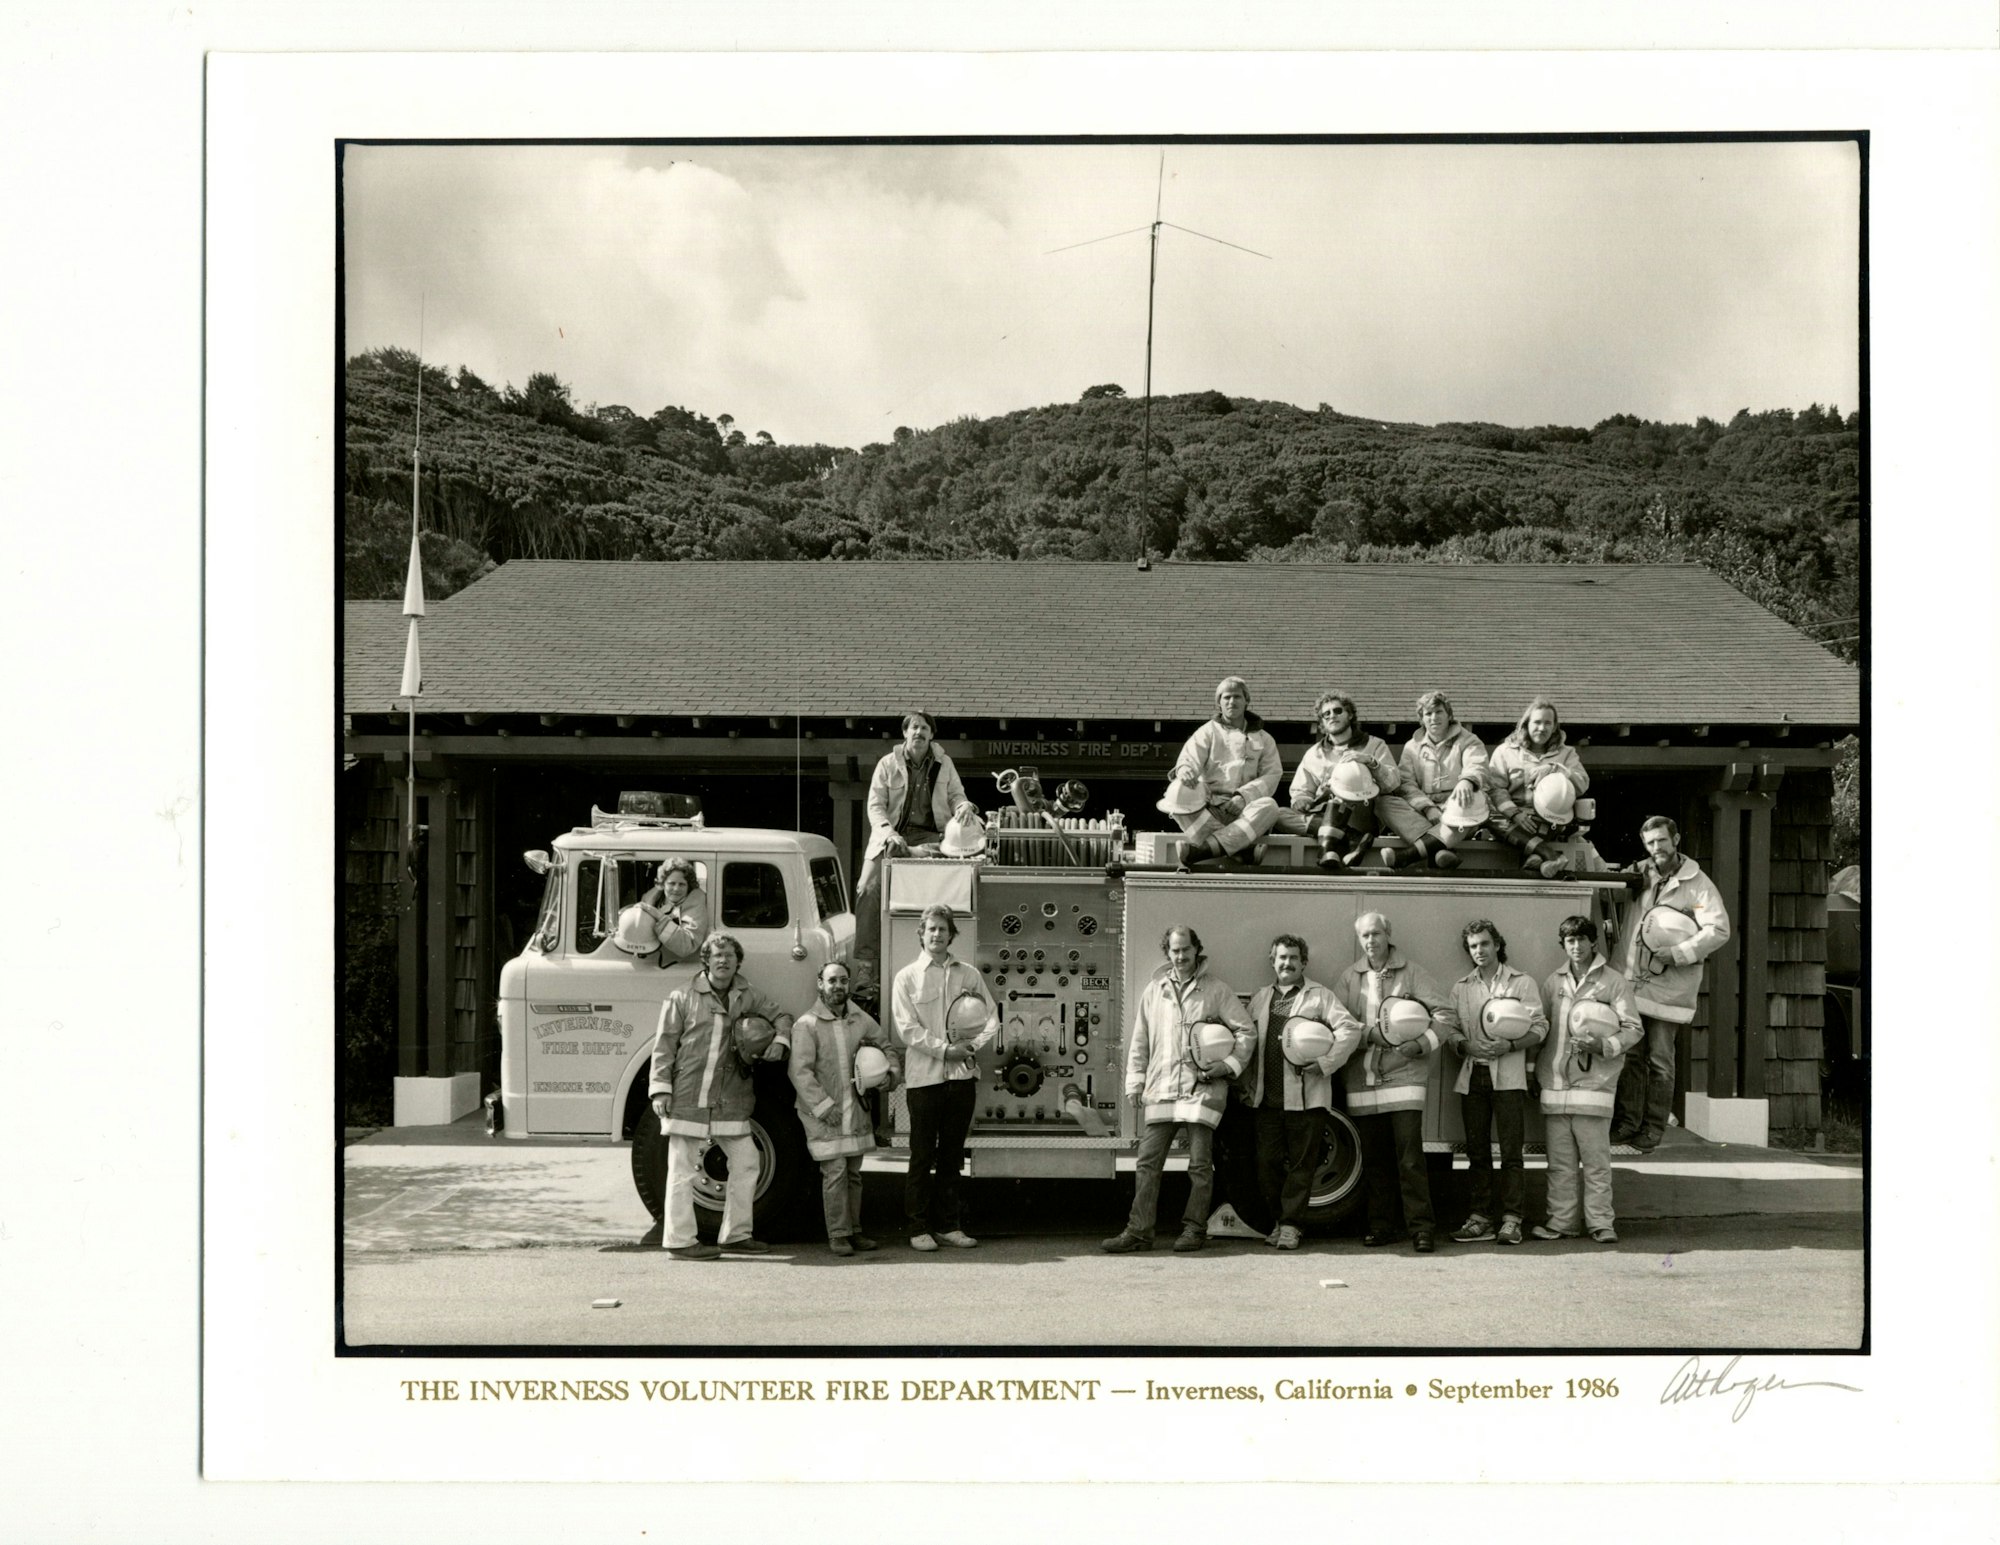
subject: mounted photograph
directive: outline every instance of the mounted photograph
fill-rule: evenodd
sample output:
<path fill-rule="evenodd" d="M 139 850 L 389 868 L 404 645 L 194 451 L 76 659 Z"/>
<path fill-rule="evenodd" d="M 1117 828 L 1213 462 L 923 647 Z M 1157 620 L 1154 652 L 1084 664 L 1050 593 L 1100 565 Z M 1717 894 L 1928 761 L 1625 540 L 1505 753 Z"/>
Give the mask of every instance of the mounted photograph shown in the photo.
<path fill-rule="evenodd" d="M 1140 1355 L 1621 1352 L 1868 1351 L 1868 1026 L 1863 794 L 1868 718 L 1867 135 L 1808 131 L 1693 135 L 340 143 L 337 180 L 334 825 L 335 1352 L 343 1356 Z"/>

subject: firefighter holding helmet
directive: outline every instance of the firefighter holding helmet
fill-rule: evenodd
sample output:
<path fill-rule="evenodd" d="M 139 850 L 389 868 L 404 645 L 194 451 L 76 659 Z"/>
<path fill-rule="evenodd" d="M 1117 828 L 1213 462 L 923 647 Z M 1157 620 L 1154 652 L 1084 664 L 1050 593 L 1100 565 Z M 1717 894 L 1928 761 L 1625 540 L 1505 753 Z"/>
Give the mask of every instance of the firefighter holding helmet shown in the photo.
<path fill-rule="evenodd" d="M 1331 1110 L 1331 1075 L 1346 1062 L 1360 1042 L 1363 1029 L 1330 988 L 1306 976 L 1309 948 L 1302 938 L 1287 933 L 1273 940 L 1270 953 L 1274 981 L 1254 994 L 1248 1009 L 1256 1034 L 1248 1065 L 1236 1085 L 1237 1096 L 1254 1117 L 1258 1186 L 1266 1209 L 1275 1222 L 1266 1241 L 1282 1251 L 1299 1248 L 1313 1181 L 1323 1157 L 1327 1113 Z"/>
<path fill-rule="evenodd" d="M 1530 1054 L 1549 1030 L 1540 990 L 1533 978 L 1507 964 L 1506 941 L 1494 921 L 1481 918 L 1463 927 L 1460 943 L 1474 966 L 1451 987 L 1460 1027 L 1452 1043 L 1463 1060 L 1454 1087 L 1461 1101 L 1468 1165 L 1469 1215 L 1453 1237 L 1458 1242 L 1522 1243 L 1525 1212 L 1524 1138 Z M 1499 1206 L 1494 1208 L 1491 1139 L 1497 1126 L 1500 1155 Z"/>
<path fill-rule="evenodd" d="M 1672 819 L 1656 815 L 1643 823 L 1640 834 L 1648 855 L 1633 868 L 1643 886 L 1635 904 L 1629 908 L 1620 953 L 1645 1031 L 1644 1057 L 1629 1059 L 1621 1094 L 1621 1120 L 1613 1140 L 1628 1140 L 1643 1153 L 1656 1147 L 1663 1136 L 1675 1091 L 1677 1038 L 1681 1028 L 1693 1021 L 1705 959 L 1728 943 L 1731 923 L 1719 888 L 1678 846 L 1681 833 Z"/>
<path fill-rule="evenodd" d="M 1494 807 L 1492 825 L 1495 834 L 1523 853 L 1522 867 L 1552 879 L 1563 873 L 1566 865 L 1555 843 L 1574 828 L 1576 798 L 1589 790 L 1590 780 L 1575 749 L 1568 745 L 1555 704 L 1545 697 L 1536 697 L 1525 708 L 1514 731 L 1492 752 L 1487 771 L 1487 789 Z"/>
<path fill-rule="evenodd" d="M 1301 759 L 1288 791 L 1290 810 L 1284 829 L 1317 836 L 1320 849 L 1318 861 L 1321 869 L 1336 873 L 1359 859 L 1375 833 L 1385 826 L 1405 840 L 1418 861 L 1432 861 L 1445 850 L 1441 839 L 1411 802 L 1420 792 L 1384 742 L 1359 723 L 1353 699 L 1338 691 L 1320 695 L 1313 709 L 1318 738 Z M 1393 868 L 1402 851 L 1385 847 L 1383 854 Z"/>
<path fill-rule="evenodd" d="M 1427 1091 L 1439 1046 L 1458 1031 L 1457 1013 L 1450 996 L 1393 945 L 1390 922 L 1381 912 L 1368 912 L 1354 923 L 1362 957 L 1344 972 L 1336 991 L 1341 1003 L 1364 1026 L 1365 1050 L 1346 1062 L 1347 1107 L 1360 1133 L 1368 1220 L 1364 1245 L 1382 1247 L 1407 1234 L 1417 1254 L 1435 1249 L 1435 1223 L 1421 1134 Z"/>
<path fill-rule="evenodd" d="M 1125 1227 L 1101 1247 L 1113 1254 L 1151 1249 L 1166 1155 L 1179 1128 L 1188 1131 L 1190 1193 L 1175 1251 L 1185 1253 L 1205 1248 L 1213 1185 L 1213 1136 L 1227 1100 L 1227 1083 L 1246 1068 L 1254 1045 L 1254 1026 L 1232 988 L 1210 970 L 1199 934 L 1190 927 L 1170 928 L 1161 941 L 1166 964 L 1156 971 L 1139 995 L 1127 1050 L 1124 1084 L 1126 1099 L 1140 1104 L 1143 1129 L 1138 1149 L 1133 1206 Z"/>
<path fill-rule="evenodd" d="M 812 1007 L 794 1021 L 788 1073 L 797 1096 L 797 1110 L 809 1153 L 821 1170 L 824 1221 L 831 1252 L 842 1257 L 875 1250 L 878 1246 L 860 1230 L 863 1155 L 876 1147 L 866 1096 L 871 1089 L 895 1089 L 902 1050 L 867 1011 L 850 1000 L 850 967 L 837 958 L 822 966 L 817 976 L 818 995 Z"/>
<path fill-rule="evenodd" d="M 789 1052 L 793 1017 L 741 975 L 742 945 L 728 933 L 714 933 L 703 944 L 703 969 L 664 1000 L 653 1049 L 648 1090 L 654 1112 L 664 1123 L 669 1158 L 661 1245 L 677 1259 L 709 1260 L 723 1253 L 764 1253 L 769 1247 L 752 1236 L 752 1213 L 760 1161 L 750 1133 L 755 1100 L 753 1061 L 782 1061 Z M 692 1188 L 707 1143 L 720 1147 L 729 1163 L 719 1249 L 697 1238 Z"/>
<path fill-rule="evenodd" d="M 1187 868 L 1204 860 L 1232 856 L 1249 849 L 1278 825 L 1281 813 L 1274 797 L 1283 770 L 1276 742 L 1249 707 L 1249 687 L 1243 678 L 1229 675 L 1215 689 L 1216 714 L 1191 735 L 1179 755 L 1169 789 L 1158 808 L 1174 818 L 1188 836 L 1181 867 Z"/>

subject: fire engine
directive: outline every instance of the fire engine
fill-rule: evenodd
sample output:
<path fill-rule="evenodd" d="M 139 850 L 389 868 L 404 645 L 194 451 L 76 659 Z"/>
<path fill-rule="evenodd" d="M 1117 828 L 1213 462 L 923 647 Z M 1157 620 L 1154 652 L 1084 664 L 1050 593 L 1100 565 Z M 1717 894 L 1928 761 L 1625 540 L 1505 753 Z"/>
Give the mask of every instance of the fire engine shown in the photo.
<path fill-rule="evenodd" d="M 1608 942 L 1627 887 L 1622 876 L 1581 869 L 1554 880 L 1518 870 L 1515 852 L 1491 841 L 1462 845 L 1463 868 L 1449 872 L 1361 868 L 1325 875 L 1305 839 L 1270 837 L 1252 864 L 1181 872 L 1179 834 L 1128 831 L 1118 811 L 1092 820 L 1022 800 L 1022 784 L 1002 782 L 1016 802 L 987 816 L 985 852 L 975 859 L 916 856 L 888 859 L 882 894 L 882 998 L 895 972 L 918 956 L 918 919 L 926 906 L 948 905 L 960 927 L 953 952 L 980 970 L 1001 1010 L 1001 1031 L 980 1055 L 968 1160 L 971 1177 L 1110 1179 L 1132 1166 L 1140 1125 L 1122 1091 L 1129 1007 L 1162 961 L 1161 938 L 1171 926 L 1197 929 L 1213 970 L 1245 999 L 1270 980 L 1269 941 L 1286 932 L 1308 942 L 1310 978 L 1332 984 L 1358 956 L 1354 922 L 1371 910 L 1389 917 L 1397 947 L 1445 987 L 1470 968 L 1460 941 L 1466 923 L 1489 918 L 1508 940 L 1510 964 L 1540 980 L 1563 964 L 1556 925 L 1572 913 L 1594 917 Z M 558 1132 L 631 1139 L 634 1185 L 659 1216 L 666 1148 L 644 1099 L 652 1034 L 665 993 L 693 975 L 693 961 L 665 970 L 616 949 L 616 913 L 636 901 L 664 857 L 691 856 L 713 892 L 713 923 L 745 944 L 744 975 L 784 1003 L 805 1009 L 822 962 L 851 955 L 855 927 L 832 846 L 823 837 L 594 812 L 593 824 L 557 839 L 554 854 L 528 855 L 549 877 L 540 924 L 523 955 L 504 969 L 501 988 L 503 1129 L 509 1137 Z M 782 1065 L 759 1064 L 753 1132 L 761 1157 L 756 1226 L 778 1233 L 816 1218 L 818 1188 Z M 1326 1157 L 1314 1184 L 1309 1222 L 1325 1227 L 1361 1204 L 1359 1135 L 1346 1111 L 1329 1112 Z M 1444 1050 L 1427 1096 L 1424 1139 L 1430 1152 L 1446 1155 L 1461 1142 L 1454 1053 Z M 895 1138 L 870 1164 L 906 1162 L 907 1114 L 901 1092 L 890 1095 L 880 1128 Z M 697 1208 L 715 1221 L 726 1163 L 712 1148 L 697 1184 Z M 1539 1142 L 1539 1117 L 1530 1109 L 1528 1140 Z"/>

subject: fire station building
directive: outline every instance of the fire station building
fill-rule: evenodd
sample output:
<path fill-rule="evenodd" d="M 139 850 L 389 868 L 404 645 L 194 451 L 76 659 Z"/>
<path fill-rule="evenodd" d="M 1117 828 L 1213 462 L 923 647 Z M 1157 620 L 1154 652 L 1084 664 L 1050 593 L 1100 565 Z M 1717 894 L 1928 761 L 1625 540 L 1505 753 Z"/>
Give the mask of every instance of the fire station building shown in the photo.
<path fill-rule="evenodd" d="M 1354 697 L 1365 727 L 1401 749 L 1423 692 L 1437 688 L 1490 747 L 1510 732 L 1530 697 L 1551 696 L 1592 778 L 1593 842 L 1613 864 L 1641 857 L 1639 823 L 1664 813 L 1728 900 L 1735 936 L 1710 963 L 1694 1033 L 1683 1036 L 1683 1090 L 1766 1101 L 1773 1134 L 1819 1128 L 1834 743 L 1862 725 L 1861 674 L 1699 566 L 713 562 L 515 561 L 428 609 L 414 749 L 419 844 L 408 850 L 409 703 L 398 698 L 406 626 L 397 601 L 345 603 L 338 819 L 347 959 L 343 1013 L 388 1012 L 389 986 L 365 981 L 371 958 L 394 980 L 395 1072 L 404 1077 L 479 1072 L 483 1091 L 497 1083 L 496 978 L 531 927 L 542 884 L 519 857 L 637 788 L 699 795 L 709 824 L 770 826 L 828 833 L 847 859 L 850 889 L 865 841 L 867 780 L 911 707 L 930 712 L 973 800 L 989 810 L 1005 802 L 992 776 L 1013 767 L 1088 785 L 1087 816 L 1120 809 L 1132 830 L 1174 829 L 1154 808 L 1183 740 L 1212 710 L 1217 680 L 1242 675 L 1291 772 L 1309 743 L 1312 702 L 1326 689 Z"/>

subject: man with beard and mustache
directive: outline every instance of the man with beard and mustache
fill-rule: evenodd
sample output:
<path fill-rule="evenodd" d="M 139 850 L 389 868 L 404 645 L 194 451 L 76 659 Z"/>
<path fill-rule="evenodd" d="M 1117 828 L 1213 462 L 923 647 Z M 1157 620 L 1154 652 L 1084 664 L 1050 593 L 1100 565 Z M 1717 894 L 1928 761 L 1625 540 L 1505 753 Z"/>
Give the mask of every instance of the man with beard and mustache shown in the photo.
<path fill-rule="evenodd" d="M 1679 827 L 1668 817 L 1654 815 L 1642 824 L 1641 835 L 1648 857 L 1631 867 L 1645 885 L 1626 919 L 1620 951 L 1644 1029 L 1644 1057 L 1628 1057 L 1619 1088 L 1619 1125 L 1611 1137 L 1645 1152 L 1657 1147 L 1663 1136 L 1675 1091 L 1677 1034 L 1682 1027 L 1692 1022 L 1701 983 L 1701 962 L 1728 943 L 1730 922 L 1719 887 L 1678 847 Z M 1667 908 L 1691 918 L 1693 935 L 1661 954 L 1648 947 L 1640 933 L 1647 913 L 1657 907 Z"/>
<path fill-rule="evenodd" d="M 809 1152 L 821 1169 L 824 1218 L 830 1250 L 842 1258 L 877 1249 L 877 1243 L 861 1232 L 862 1156 L 875 1147 L 869 1104 L 854 1084 L 855 1054 L 864 1045 L 881 1050 L 891 1065 L 884 1093 L 895 1089 L 902 1049 L 868 1012 L 850 1001 L 850 971 L 844 960 L 830 960 L 817 973 L 818 997 L 811 1009 L 794 1020 L 788 1073 L 797 1094 L 797 1110 Z"/>

